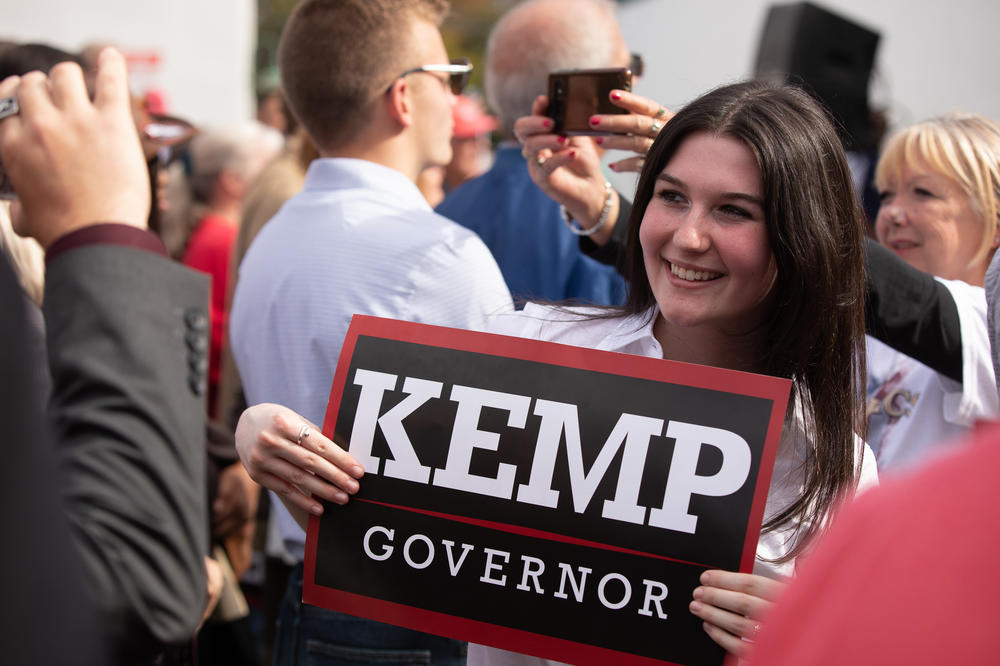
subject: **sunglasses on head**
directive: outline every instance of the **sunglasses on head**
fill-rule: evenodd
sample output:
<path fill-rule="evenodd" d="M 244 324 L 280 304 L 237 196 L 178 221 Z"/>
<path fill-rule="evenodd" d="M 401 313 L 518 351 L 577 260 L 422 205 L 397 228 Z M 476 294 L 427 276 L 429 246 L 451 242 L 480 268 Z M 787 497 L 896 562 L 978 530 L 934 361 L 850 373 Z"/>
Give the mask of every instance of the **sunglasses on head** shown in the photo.
<path fill-rule="evenodd" d="M 414 73 L 427 72 L 443 72 L 449 74 L 449 83 L 452 93 L 456 95 L 460 95 L 468 83 L 473 67 L 468 58 L 458 58 L 452 60 L 450 64 L 439 64 L 425 65 L 406 70 L 394 79 L 394 81 Z M 388 92 L 391 88 L 393 84 L 390 84 L 385 91 Z"/>
<path fill-rule="evenodd" d="M 645 64 L 643 56 L 639 53 L 630 53 L 630 68 L 634 77 L 641 77 L 644 73 Z"/>

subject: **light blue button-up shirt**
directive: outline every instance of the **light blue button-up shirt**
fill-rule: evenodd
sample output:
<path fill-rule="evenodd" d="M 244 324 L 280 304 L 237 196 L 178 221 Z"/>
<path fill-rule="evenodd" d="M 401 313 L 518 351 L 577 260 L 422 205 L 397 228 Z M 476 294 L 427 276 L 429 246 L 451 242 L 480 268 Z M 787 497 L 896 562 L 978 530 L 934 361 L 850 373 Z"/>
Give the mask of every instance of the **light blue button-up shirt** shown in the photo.
<path fill-rule="evenodd" d="M 364 160 L 335 158 L 314 160 L 308 170 L 303 191 L 290 199 L 257 235 L 239 268 L 229 324 L 232 351 L 241 376 L 248 404 L 272 402 L 287 406 L 315 423 L 323 422 L 338 358 L 353 313 L 483 331 L 488 315 L 512 310 L 511 297 L 493 257 L 478 236 L 432 211 L 414 184 L 398 171 Z M 280 531 L 293 556 L 302 557 L 305 534 L 277 501 Z"/>

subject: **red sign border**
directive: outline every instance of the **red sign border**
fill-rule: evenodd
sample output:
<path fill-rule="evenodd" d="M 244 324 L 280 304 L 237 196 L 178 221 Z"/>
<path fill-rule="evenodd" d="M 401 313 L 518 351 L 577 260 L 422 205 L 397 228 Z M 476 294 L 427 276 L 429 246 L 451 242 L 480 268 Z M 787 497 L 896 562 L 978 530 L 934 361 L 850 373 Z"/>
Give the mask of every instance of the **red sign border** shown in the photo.
<path fill-rule="evenodd" d="M 350 364 L 358 338 L 366 336 L 561 366 L 662 382 L 664 378 L 657 368 L 667 368 L 673 384 L 764 398 L 773 401 L 755 492 L 748 521 L 749 526 L 761 525 L 786 410 L 791 381 L 780 378 L 695 364 L 625 354 L 517 337 L 423 324 L 356 314 L 352 318 L 339 358 L 323 423 L 323 434 L 332 439 Z M 326 607 L 351 608 L 353 614 L 430 633 L 452 637 L 510 650 L 522 647 L 523 652 L 578 664 L 602 664 L 612 662 L 641 666 L 673 663 L 414 607 L 325 587 L 315 584 L 316 548 L 320 517 L 310 515 L 303 571 L 303 602 Z M 760 527 L 748 530 L 738 571 L 752 573 Z M 736 662 L 727 656 L 726 664 Z"/>

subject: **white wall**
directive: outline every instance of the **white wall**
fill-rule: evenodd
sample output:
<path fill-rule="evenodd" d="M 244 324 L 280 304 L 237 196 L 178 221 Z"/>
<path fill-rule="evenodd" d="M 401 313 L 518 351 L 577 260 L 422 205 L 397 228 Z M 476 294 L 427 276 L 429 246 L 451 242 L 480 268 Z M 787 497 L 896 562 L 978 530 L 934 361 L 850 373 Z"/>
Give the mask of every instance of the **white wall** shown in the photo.
<path fill-rule="evenodd" d="M 957 109 L 972 111 L 1000 120 L 1000 88 L 997 84 L 997 68 L 1000 63 L 1000 41 L 995 34 L 1000 23 L 1000 3 L 995 0 L 951 0 L 942 3 L 929 0 L 814 0 L 814 2 L 882 34 L 876 58 L 877 71 L 870 90 L 873 103 L 888 108 L 892 128 Z M 759 38 L 768 8 L 773 3 L 766 0 L 637 0 L 620 5 L 619 20 L 630 49 L 644 53 L 648 72 L 635 90 L 675 108 L 714 86 L 750 76 L 753 72 Z"/>
<path fill-rule="evenodd" d="M 871 104 L 887 110 L 891 131 L 931 116 L 958 110 L 972 111 L 1000 121 L 1000 86 L 996 85 L 1000 51 L 1000 40 L 994 35 L 1000 23 L 1000 3 L 995 0 L 812 0 L 817 4 L 882 34 L 870 89 Z M 788 2 L 765 0 L 634 0 L 621 5 L 617 17 L 630 50 L 644 54 L 646 74 L 637 84 L 634 90 L 676 110 L 700 94 L 716 86 L 752 76 L 761 32 L 769 6 Z M 633 192 L 637 179 L 635 175 L 617 174 L 605 171 L 619 192 Z M 604 162 L 620 159 L 624 153 L 611 152 Z"/>
<path fill-rule="evenodd" d="M 93 42 L 111 43 L 130 53 L 157 53 L 161 58 L 154 68 L 133 67 L 133 86 L 140 88 L 152 83 L 166 92 L 170 111 L 201 125 L 216 125 L 253 117 L 255 112 L 253 93 L 253 56 L 256 40 L 256 3 L 250 0 L 44 0 L 0 0 L 0 38 L 22 42 L 39 41 L 73 51 Z"/>
<path fill-rule="evenodd" d="M 253 52 L 256 32 L 256 2 L 247 0 L 0 0 L 0 38 L 43 41 L 72 50 L 94 41 L 109 41 L 134 52 L 155 51 L 163 56 L 156 72 L 135 74 L 139 87 L 152 80 L 167 92 L 172 111 L 201 124 L 215 124 L 252 117 Z M 819 3 L 882 33 L 878 57 L 878 74 L 872 86 L 873 102 L 886 104 L 895 127 L 954 109 L 975 111 L 1000 120 L 1000 91 L 995 70 L 1000 62 L 1000 40 L 994 35 L 1000 23 L 1000 3 L 993 0 L 823 0 Z M 636 89 L 675 109 L 713 86 L 751 75 L 768 0 L 635 0 L 620 6 L 619 21 L 631 49 L 645 54 L 648 72 Z"/>

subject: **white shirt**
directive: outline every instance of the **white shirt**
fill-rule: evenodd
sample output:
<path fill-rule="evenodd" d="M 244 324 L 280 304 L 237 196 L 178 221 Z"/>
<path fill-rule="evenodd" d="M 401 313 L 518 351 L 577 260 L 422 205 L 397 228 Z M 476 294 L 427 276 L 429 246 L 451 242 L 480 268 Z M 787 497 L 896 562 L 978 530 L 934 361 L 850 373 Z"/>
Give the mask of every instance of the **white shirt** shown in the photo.
<path fill-rule="evenodd" d="M 948 289 L 957 306 L 961 330 L 963 365 L 963 382 L 958 382 L 869 336 L 867 343 L 868 440 L 876 456 L 880 473 L 891 474 L 912 469 L 953 448 L 960 437 L 968 433 L 978 420 L 997 418 L 999 405 L 986 320 L 987 308 L 984 289 L 959 281 L 939 280 Z"/>
<path fill-rule="evenodd" d="M 661 346 L 652 333 L 657 310 L 624 317 L 587 319 L 580 316 L 599 311 L 580 308 L 554 309 L 530 303 L 523 311 L 491 317 L 490 332 L 656 358 L 663 358 Z M 801 496 L 804 482 L 803 465 L 809 443 L 804 433 L 803 413 L 798 408 L 793 418 L 785 423 L 779 445 L 763 518 L 765 523 Z M 794 571 L 794 559 L 778 564 L 767 561 L 777 559 L 790 551 L 796 542 L 794 536 L 799 524 L 794 522 L 760 536 L 757 547 L 754 573 L 774 578 L 790 576 Z M 468 666 L 555 666 L 557 662 L 480 645 L 469 644 Z M 862 456 L 862 468 L 856 493 L 878 484 L 874 455 L 861 440 L 856 439 L 858 451 Z"/>
<path fill-rule="evenodd" d="M 512 309 L 511 297 L 493 257 L 477 235 L 433 212 L 413 182 L 398 171 L 364 160 L 337 158 L 315 160 L 308 169 L 303 191 L 291 198 L 259 232 L 239 268 L 229 324 L 232 351 L 241 376 L 248 404 L 272 402 L 287 406 L 317 424 L 323 420 L 340 351 L 352 315 L 357 313 L 460 328 L 483 330 L 487 316 Z M 281 534 L 295 557 L 302 557 L 305 534 L 278 501 Z"/>

